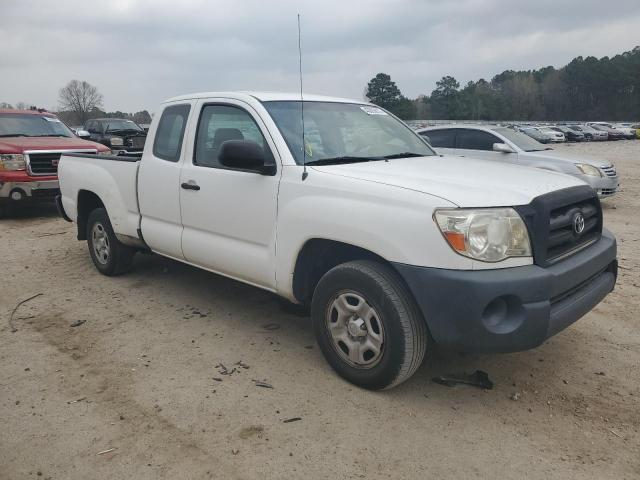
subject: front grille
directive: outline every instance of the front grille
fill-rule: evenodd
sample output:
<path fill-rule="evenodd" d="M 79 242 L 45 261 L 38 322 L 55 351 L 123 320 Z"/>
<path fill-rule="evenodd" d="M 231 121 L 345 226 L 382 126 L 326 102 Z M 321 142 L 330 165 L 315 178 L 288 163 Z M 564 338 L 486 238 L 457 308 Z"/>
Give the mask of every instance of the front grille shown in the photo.
<path fill-rule="evenodd" d="M 146 137 L 136 136 L 138 137 L 133 137 L 129 139 L 131 143 L 130 143 L 133 148 L 143 149 L 145 144 Z"/>
<path fill-rule="evenodd" d="M 611 177 L 617 177 L 617 173 L 614 165 L 605 165 L 600 167 L 603 172 L 604 172 L 606 176 Z"/>
<path fill-rule="evenodd" d="M 601 227 L 599 207 L 597 200 L 589 199 L 584 201 L 557 208 L 551 211 L 549 222 L 549 233 L 547 243 L 547 252 L 546 257 L 548 262 L 552 262 L 557 259 L 564 256 L 568 253 L 573 251 L 598 239 L 601 232 Z M 581 214 L 584 219 L 584 230 L 578 234 L 574 225 L 576 217 Z"/>
<path fill-rule="evenodd" d="M 36 152 L 28 154 L 29 173 L 36 176 L 41 175 L 57 175 L 58 163 L 61 156 L 66 153 L 80 153 L 95 154 L 96 150 L 90 151 L 81 151 L 48 152 L 38 153 Z"/>
<path fill-rule="evenodd" d="M 602 231 L 602 212 L 599 200 L 594 190 L 588 185 L 568 188 L 537 197 L 528 205 L 516 207 L 527 225 L 533 249 L 534 262 L 542 267 L 550 265 L 586 247 L 599 239 Z M 580 233 L 576 232 L 574 225 L 578 214 L 582 215 L 584 219 L 584 228 Z"/>
<path fill-rule="evenodd" d="M 55 175 L 57 172 L 57 168 L 61 153 L 41 153 L 37 154 L 29 154 L 29 160 L 30 170 L 33 175 Z"/>

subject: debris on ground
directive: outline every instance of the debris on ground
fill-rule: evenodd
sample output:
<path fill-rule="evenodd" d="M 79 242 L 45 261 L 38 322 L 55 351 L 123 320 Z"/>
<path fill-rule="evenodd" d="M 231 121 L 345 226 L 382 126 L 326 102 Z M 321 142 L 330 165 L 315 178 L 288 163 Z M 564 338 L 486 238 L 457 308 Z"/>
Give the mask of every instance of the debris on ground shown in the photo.
<path fill-rule="evenodd" d="M 112 452 L 116 450 L 116 448 L 111 448 L 97 453 L 97 455 L 101 455 Z"/>
<path fill-rule="evenodd" d="M 521 394 L 517 392 L 513 393 L 512 393 L 509 398 L 513 401 L 517 401 L 521 398 Z"/>
<path fill-rule="evenodd" d="M 220 363 L 214 367 L 218 369 L 218 373 L 221 375 L 231 375 L 237 372 L 237 370 L 234 366 L 230 371 L 224 364 Z"/>
<path fill-rule="evenodd" d="M 290 423 L 298 421 L 300 421 L 303 419 L 300 417 L 293 417 L 291 418 L 290 418 L 283 420 L 283 423 Z"/>
<path fill-rule="evenodd" d="M 260 380 L 253 379 L 252 381 L 255 383 L 255 386 L 273 389 L 273 386 L 270 384 Z"/>
<path fill-rule="evenodd" d="M 40 296 L 44 295 L 43 293 L 39 293 L 19 302 L 14 308 L 10 315 L 8 323 L 11 333 L 14 333 L 18 331 L 15 327 L 13 323 L 13 319 L 14 315 L 20 306 L 31 300 L 32 300 Z"/>
<path fill-rule="evenodd" d="M 231 452 L 233 455 L 237 455 L 239 453 L 239 449 L 235 449 L 235 448 L 231 450 Z"/>
<path fill-rule="evenodd" d="M 234 364 L 244 369 L 248 369 L 251 367 L 245 363 L 241 361 L 239 361 Z"/>
<path fill-rule="evenodd" d="M 69 326 L 72 327 L 76 327 L 80 326 L 86 322 L 85 318 L 74 322 Z"/>
<path fill-rule="evenodd" d="M 458 384 L 462 384 L 474 386 L 480 388 L 489 390 L 493 388 L 493 383 L 486 372 L 477 369 L 474 373 L 469 375 L 465 374 L 450 374 L 434 377 L 432 381 L 441 385 L 452 387 Z"/>
<path fill-rule="evenodd" d="M 67 404 L 72 404 L 80 402 L 84 400 L 86 400 L 86 395 L 85 397 L 81 397 L 77 399 L 73 400 L 67 402 Z"/>

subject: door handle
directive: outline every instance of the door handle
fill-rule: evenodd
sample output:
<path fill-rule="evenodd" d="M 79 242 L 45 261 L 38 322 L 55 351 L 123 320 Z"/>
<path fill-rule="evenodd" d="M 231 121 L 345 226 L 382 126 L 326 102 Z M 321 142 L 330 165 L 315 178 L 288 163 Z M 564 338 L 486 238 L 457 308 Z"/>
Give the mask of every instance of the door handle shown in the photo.
<path fill-rule="evenodd" d="M 182 182 L 181 187 L 184 189 L 189 190 L 193 190 L 197 191 L 200 190 L 200 186 L 194 183 L 185 183 L 187 182 L 183 183 Z"/>

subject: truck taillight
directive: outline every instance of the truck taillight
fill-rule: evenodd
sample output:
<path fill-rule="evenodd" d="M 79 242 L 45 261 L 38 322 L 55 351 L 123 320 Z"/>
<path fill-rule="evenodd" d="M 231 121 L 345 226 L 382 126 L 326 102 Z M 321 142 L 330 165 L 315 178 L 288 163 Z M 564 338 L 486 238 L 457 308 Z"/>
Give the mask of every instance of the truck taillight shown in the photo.
<path fill-rule="evenodd" d="M 26 170 L 26 162 L 23 154 L 0 154 L 0 171 L 17 171 Z"/>

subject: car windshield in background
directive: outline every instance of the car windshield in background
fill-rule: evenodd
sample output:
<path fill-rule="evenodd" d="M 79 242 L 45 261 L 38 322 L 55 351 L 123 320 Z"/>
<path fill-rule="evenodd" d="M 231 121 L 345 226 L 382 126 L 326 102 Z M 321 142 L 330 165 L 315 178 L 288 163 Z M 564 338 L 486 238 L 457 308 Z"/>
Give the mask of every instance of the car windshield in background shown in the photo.
<path fill-rule="evenodd" d="M 27 114 L 0 114 L 0 137 L 11 137 L 15 136 L 30 137 L 45 137 L 49 136 L 66 137 L 73 137 L 74 135 L 70 129 L 57 118 L 43 115 Z"/>
<path fill-rule="evenodd" d="M 436 153 L 416 134 L 408 127 L 378 107 L 367 105 L 345 103 L 304 101 L 304 131 L 306 158 L 307 163 L 351 162 L 417 156 L 432 156 Z M 279 129 L 297 163 L 302 164 L 305 160 L 302 142 L 301 101 L 265 101 L 264 105 Z"/>
<path fill-rule="evenodd" d="M 523 133 L 515 131 L 511 129 L 503 127 L 491 129 L 505 137 L 519 148 L 527 152 L 549 150 L 549 148 L 534 139 Z"/>
<path fill-rule="evenodd" d="M 142 132 L 144 130 L 137 125 L 137 124 L 132 121 L 124 120 L 117 120 L 113 121 L 109 121 L 105 130 L 105 132 L 116 131 L 123 131 L 125 130 L 138 131 Z"/>

